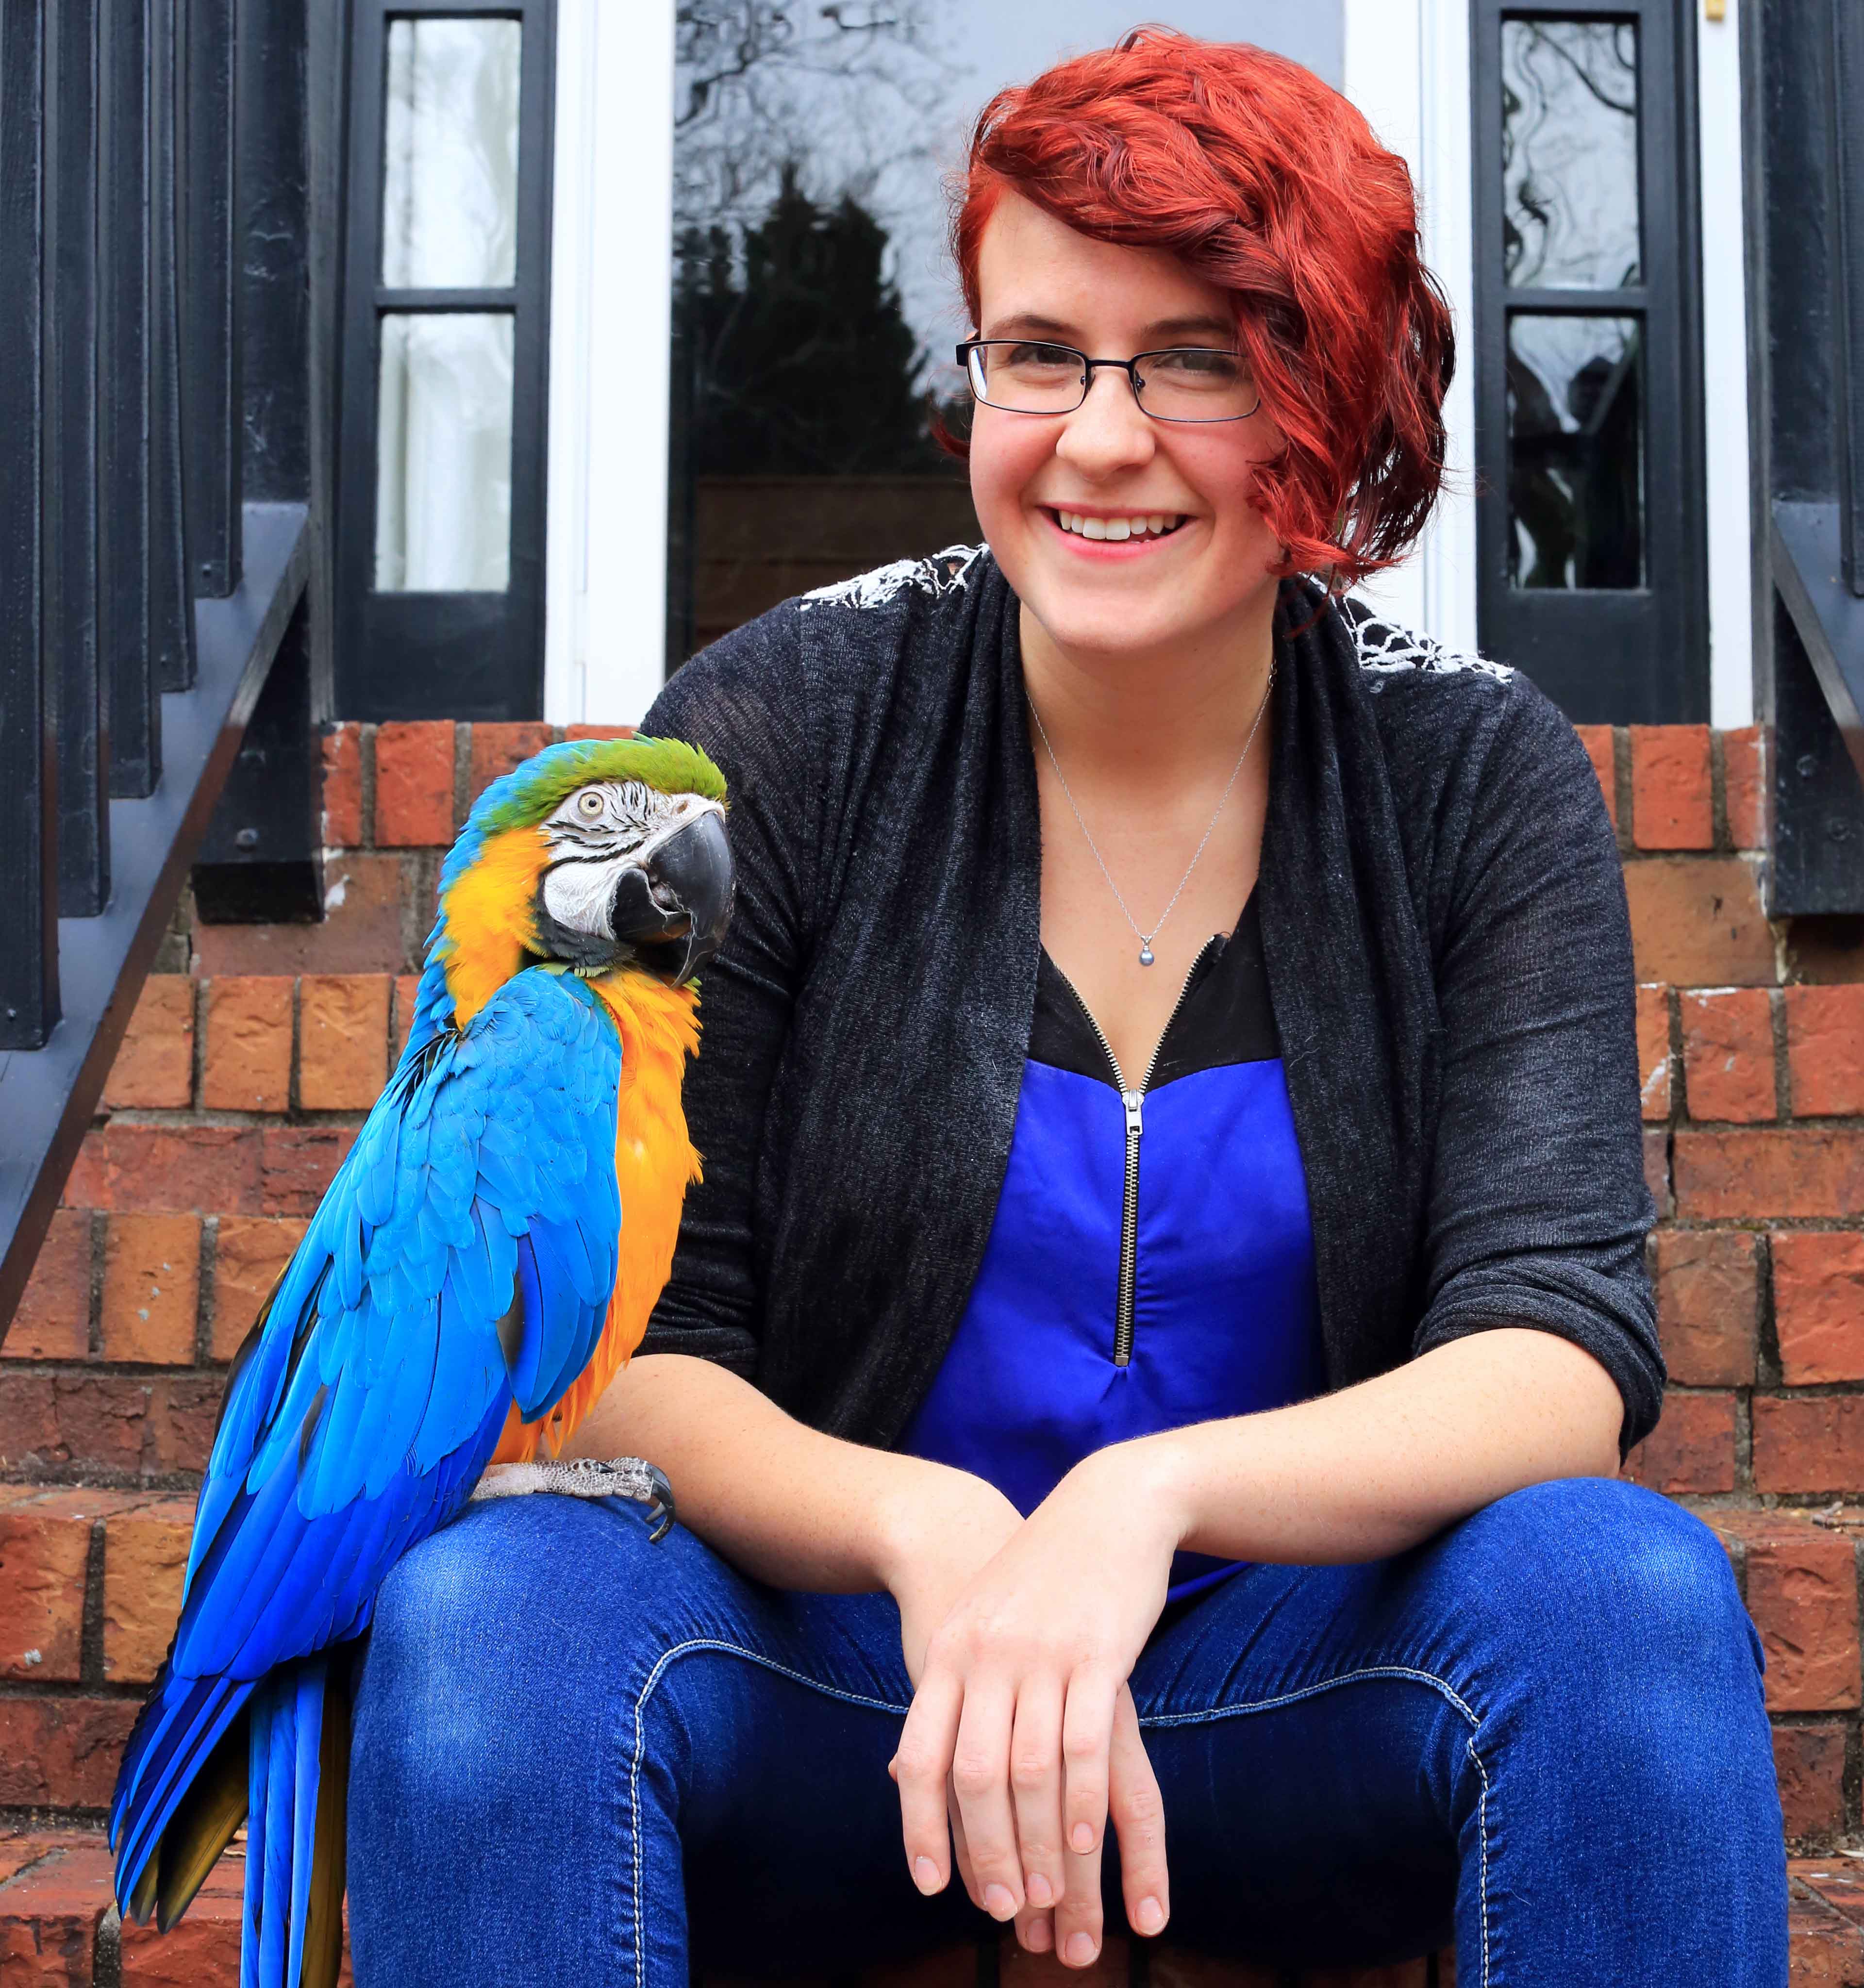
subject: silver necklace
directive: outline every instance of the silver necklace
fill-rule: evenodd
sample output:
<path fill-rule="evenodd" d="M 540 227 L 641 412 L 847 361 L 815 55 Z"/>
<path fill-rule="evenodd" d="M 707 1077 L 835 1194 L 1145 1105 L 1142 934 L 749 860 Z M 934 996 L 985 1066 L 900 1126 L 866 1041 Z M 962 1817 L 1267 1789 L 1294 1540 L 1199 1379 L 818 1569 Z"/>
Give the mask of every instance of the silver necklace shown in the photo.
<path fill-rule="evenodd" d="M 1201 840 L 1169 901 L 1150 933 L 1143 932 L 1132 914 L 1088 829 L 1062 772 L 1032 698 L 1028 705 L 1054 773 L 1091 851 L 1130 928 L 1139 941 L 1138 964 L 1149 967 L 1155 959 L 1152 945 L 1172 913 L 1205 850 L 1259 729 L 1273 687 L 1274 669 L 1273 661 L 1254 721 Z"/>

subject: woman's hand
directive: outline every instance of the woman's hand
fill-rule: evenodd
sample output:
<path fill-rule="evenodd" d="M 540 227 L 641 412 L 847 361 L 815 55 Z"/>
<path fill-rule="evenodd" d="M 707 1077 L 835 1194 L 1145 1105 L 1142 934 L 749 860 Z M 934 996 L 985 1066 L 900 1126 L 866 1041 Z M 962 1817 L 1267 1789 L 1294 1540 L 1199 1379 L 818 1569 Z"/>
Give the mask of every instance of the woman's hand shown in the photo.
<path fill-rule="evenodd" d="M 1163 1607 L 1181 1525 L 1149 1475 L 1145 1450 L 1118 1445 L 1084 1460 L 961 1589 L 932 1633 L 895 1763 L 908 1865 L 921 1891 L 934 1893 L 948 1881 L 951 1847 L 971 1898 L 1000 1921 L 1015 1917 L 1023 1946 L 1084 1967 L 1101 1949 L 1101 1851 L 1109 1816 L 1120 1844 L 1128 1920 L 1142 1935 L 1156 1934 L 1169 1914 L 1162 1801 L 1139 1733 L 1127 1679 Z"/>

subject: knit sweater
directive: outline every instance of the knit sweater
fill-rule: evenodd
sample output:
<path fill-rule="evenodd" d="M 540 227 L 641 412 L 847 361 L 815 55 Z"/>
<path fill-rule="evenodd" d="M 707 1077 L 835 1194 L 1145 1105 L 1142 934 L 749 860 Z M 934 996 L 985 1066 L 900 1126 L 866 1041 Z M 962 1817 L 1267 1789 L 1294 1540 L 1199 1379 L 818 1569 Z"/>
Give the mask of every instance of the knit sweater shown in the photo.
<path fill-rule="evenodd" d="M 999 1201 L 1030 1033 L 1040 947 L 1040 827 L 1013 590 L 986 549 L 956 547 L 787 601 L 695 656 L 665 687 L 643 729 L 699 742 L 726 775 L 739 891 L 732 928 L 702 986 L 702 1051 L 686 1079 L 686 1112 L 705 1176 L 689 1193 L 674 1266 L 643 1348 L 721 1361 L 810 1425 L 880 1447 L 893 1443 L 930 1384 L 965 1307 Z M 1308 1188 L 1328 1385 L 1346 1386 L 1470 1332 L 1505 1325 L 1552 1331 L 1592 1351 L 1620 1388 L 1626 1449 L 1655 1425 L 1664 1380 L 1642 1252 L 1653 1211 L 1642 1173 L 1630 935 L 1618 852 L 1591 764 L 1561 713 L 1517 673 L 1439 647 L 1294 579 L 1277 601 L 1274 745 L 1258 889 L 1272 1004 Z"/>

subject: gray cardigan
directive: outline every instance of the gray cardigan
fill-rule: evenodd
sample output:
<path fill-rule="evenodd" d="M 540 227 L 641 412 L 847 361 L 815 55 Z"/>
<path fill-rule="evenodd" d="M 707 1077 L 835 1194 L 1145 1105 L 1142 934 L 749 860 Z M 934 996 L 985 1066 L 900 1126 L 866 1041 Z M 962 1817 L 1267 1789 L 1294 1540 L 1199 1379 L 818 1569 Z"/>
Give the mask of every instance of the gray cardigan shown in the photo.
<path fill-rule="evenodd" d="M 810 1425 L 882 1447 L 895 1441 L 941 1361 L 983 1256 L 1006 1163 L 1030 1029 L 1039 948 L 1040 823 L 1012 591 L 987 551 L 956 548 L 785 603 L 697 655 L 668 684 L 643 729 L 697 741 L 726 773 L 739 891 L 732 931 L 702 982 L 703 1050 L 686 1079 L 686 1111 L 705 1165 L 644 1350 L 691 1353 L 728 1364 Z M 1664 1379 L 1642 1252 L 1653 1210 L 1642 1175 L 1631 947 L 1619 860 L 1592 769 L 1566 720 L 1524 678 L 1412 636 L 1291 580 L 1278 602 L 1275 743 L 1259 889 L 1270 994 L 1308 1182 L 1328 1384 L 1346 1385 L 1465 1334 L 1500 1324 L 1541 1328 L 1578 1342 L 1604 1363 L 1622 1392 L 1626 1449 L 1655 1425 Z"/>

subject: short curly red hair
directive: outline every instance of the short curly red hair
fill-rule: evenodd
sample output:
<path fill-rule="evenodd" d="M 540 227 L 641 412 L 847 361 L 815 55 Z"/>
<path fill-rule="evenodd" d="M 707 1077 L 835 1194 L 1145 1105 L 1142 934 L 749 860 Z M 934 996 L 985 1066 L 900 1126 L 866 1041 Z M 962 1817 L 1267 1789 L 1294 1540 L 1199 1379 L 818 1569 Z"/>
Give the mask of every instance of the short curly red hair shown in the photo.
<path fill-rule="evenodd" d="M 1112 49 L 1079 56 L 993 97 L 976 123 L 953 219 L 952 245 L 973 324 L 979 327 L 979 244 L 1003 190 L 1010 188 L 1081 234 L 1112 243 L 1165 248 L 1234 298 L 1239 342 L 1287 445 L 1258 471 L 1257 502 L 1284 548 L 1280 572 L 1312 571 L 1341 589 L 1399 560 L 1424 525 L 1443 477 L 1446 438 L 1441 407 L 1455 363 L 1452 317 L 1440 288 L 1420 259 L 1414 192 L 1405 162 L 1379 144 L 1354 106 L 1302 66 L 1250 45 L 1204 42 L 1165 27 L 1132 29 Z"/>

